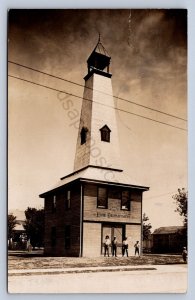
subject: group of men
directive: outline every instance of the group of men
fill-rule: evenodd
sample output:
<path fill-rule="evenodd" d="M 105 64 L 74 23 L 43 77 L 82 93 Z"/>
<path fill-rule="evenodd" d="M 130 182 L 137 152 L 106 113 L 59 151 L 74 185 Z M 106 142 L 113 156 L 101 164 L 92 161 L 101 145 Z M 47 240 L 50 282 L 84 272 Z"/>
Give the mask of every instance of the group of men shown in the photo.
<path fill-rule="evenodd" d="M 117 239 L 115 235 L 111 243 L 110 239 L 108 235 L 106 235 L 104 243 L 104 256 L 108 255 L 109 258 L 109 248 L 111 245 L 112 249 L 112 256 L 118 257 L 117 256 Z M 125 254 L 128 258 L 128 240 L 126 236 L 122 242 L 122 256 L 125 256 Z M 135 256 L 137 253 L 139 257 L 139 241 L 137 241 L 134 246 L 135 250 Z"/>

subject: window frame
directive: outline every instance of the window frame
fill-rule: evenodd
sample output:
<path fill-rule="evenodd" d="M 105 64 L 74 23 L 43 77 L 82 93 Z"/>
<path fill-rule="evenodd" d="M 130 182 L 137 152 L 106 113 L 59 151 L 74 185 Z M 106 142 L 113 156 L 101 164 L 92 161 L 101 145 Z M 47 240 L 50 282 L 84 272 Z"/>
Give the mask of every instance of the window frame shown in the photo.
<path fill-rule="evenodd" d="M 52 196 L 52 213 L 55 213 L 56 212 L 57 202 L 57 198 L 56 194 Z"/>
<path fill-rule="evenodd" d="M 71 190 L 66 190 L 65 201 L 65 210 L 70 210 L 71 208 Z"/>
<path fill-rule="evenodd" d="M 110 143 L 110 135 L 111 131 L 109 127 L 106 125 L 105 125 L 100 129 L 100 133 L 101 141 L 105 142 Z"/>
<path fill-rule="evenodd" d="M 130 211 L 131 209 L 131 194 L 130 190 L 121 190 L 121 210 L 126 211 Z M 123 208 L 124 204 L 123 206 L 123 192 L 128 192 L 129 196 L 128 197 L 128 204 L 126 208 Z"/>
<path fill-rule="evenodd" d="M 107 209 L 108 207 L 108 187 L 102 186 L 97 186 L 97 208 L 102 209 Z M 102 188 L 106 190 L 106 193 L 105 206 L 98 205 L 98 201 L 99 197 L 98 198 L 99 194 L 99 189 L 101 189 Z"/>
<path fill-rule="evenodd" d="M 87 135 L 88 129 L 86 127 L 82 127 L 81 131 L 80 132 L 80 140 L 81 138 L 80 143 L 81 145 L 85 144 L 87 140 Z"/>

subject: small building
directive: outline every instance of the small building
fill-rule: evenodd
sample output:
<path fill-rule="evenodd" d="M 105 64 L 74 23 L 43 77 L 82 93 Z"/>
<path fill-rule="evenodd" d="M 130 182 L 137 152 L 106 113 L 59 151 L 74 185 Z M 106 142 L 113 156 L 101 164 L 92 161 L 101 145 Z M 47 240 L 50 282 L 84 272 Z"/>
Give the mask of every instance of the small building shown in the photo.
<path fill-rule="evenodd" d="M 13 237 L 8 241 L 8 245 L 9 249 L 24 249 L 25 247 L 25 243 L 27 238 L 26 233 L 25 226 L 24 228 L 25 222 L 25 216 L 24 212 L 17 209 L 16 210 L 10 211 L 9 210 L 9 214 L 11 214 L 16 217 L 16 224 L 13 230 Z"/>
<path fill-rule="evenodd" d="M 115 235 L 118 241 L 118 254 L 121 253 L 122 240 L 126 237 L 128 237 L 130 255 L 134 253 L 134 244 L 137 240 L 141 242 L 142 230 L 142 200 L 143 192 L 148 190 L 149 188 L 132 181 L 120 166 L 120 161 L 118 131 L 116 119 L 111 79 L 112 75 L 109 68 L 111 58 L 99 39 L 97 45 L 87 60 L 88 72 L 84 78 L 85 84 L 75 157 L 74 166 L 74 170 L 71 174 L 64 176 L 54 188 L 40 195 L 40 197 L 45 199 L 45 254 L 59 256 L 100 256 L 103 252 L 103 242 L 107 234 L 112 240 Z"/>
<path fill-rule="evenodd" d="M 153 237 L 153 243 L 152 252 L 155 253 L 181 253 L 184 246 L 186 246 L 187 240 L 185 233 L 185 228 L 182 226 L 168 226 L 166 227 L 161 227 L 155 230 L 152 235 Z"/>

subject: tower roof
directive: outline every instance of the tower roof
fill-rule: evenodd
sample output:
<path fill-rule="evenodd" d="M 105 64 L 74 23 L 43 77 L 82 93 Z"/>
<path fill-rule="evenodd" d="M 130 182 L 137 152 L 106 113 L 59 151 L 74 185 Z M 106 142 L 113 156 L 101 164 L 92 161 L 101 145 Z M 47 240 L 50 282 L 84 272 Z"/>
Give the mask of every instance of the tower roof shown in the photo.
<path fill-rule="evenodd" d="M 93 51 L 92 52 L 92 53 L 95 52 L 106 56 L 110 58 L 110 56 L 105 48 L 102 43 L 100 39 L 100 35 L 99 33 L 99 38 L 97 43 Z"/>
<path fill-rule="evenodd" d="M 100 35 L 99 34 L 99 38 L 97 43 L 94 49 L 90 55 L 87 61 L 88 65 L 88 67 L 92 67 L 99 70 L 103 71 L 105 68 L 109 66 L 111 58 L 107 51 L 103 45 L 100 39 Z"/>

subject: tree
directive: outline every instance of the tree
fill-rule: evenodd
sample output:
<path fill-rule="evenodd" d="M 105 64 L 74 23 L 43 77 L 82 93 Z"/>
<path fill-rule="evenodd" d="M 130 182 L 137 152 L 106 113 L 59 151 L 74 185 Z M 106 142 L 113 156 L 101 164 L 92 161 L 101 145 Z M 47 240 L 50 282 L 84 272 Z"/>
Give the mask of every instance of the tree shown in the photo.
<path fill-rule="evenodd" d="M 142 220 L 143 224 L 143 240 L 148 240 L 150 235 L 151 235 L 151 230 L 152 226 L 151 223 L 148 223 L 149 219 L 149 218 L 144 212 Z"/>
<path fill-rule="evenodd" d="M 30 239 L 31 245 L 34 247 L 32 248 L 44 246 L 43 245 L 44 239 L 44 216 L 45 214 L 44 209 L 40 209 L 32 208 L 28 207 L 25 211 L 26 220 L 24 226 L 26 230 L 27 238 Z"/>
<path fill-rule="evenodd" d="M 187 244 L 187 227 L 188 221 L 187 208 L 188 196 L 188 192 L 184 189 L 186 188 L 181 188 L 183 189 L 178 189 L 178 193 L 172 196 L 172 197 L 175 201 L 176 205 L 177 206 L 175 211 L 179 213 L 179 215 L 183 217 L 183 222 L 184 228 L 179 230 L 178 234 L 178 238 L 180 241 L 181 245 L 186 246 Z"/>
<path fill-rule="evenodd" d="M 17 223 L 16 220 L 16 216 L 15 216 L 12 214 L 8 214 L 8 239 L 9 239 L 13 238 L 13 232 L 15 227 Z"/>
<path fill-rule="evenodd" d="M 172 196 L 173 199 L 175 200 L 177 207 L 175 211 L 179 213 L 183 218 L 183 223 L 185 228 L 187 228 L 188 217 L 187 214 L 187 206 L 188 196 L 188 192 L 184 189 L 186 188 L 181 188 L 183 189 L 178 189 L 178 193 Z"/>

